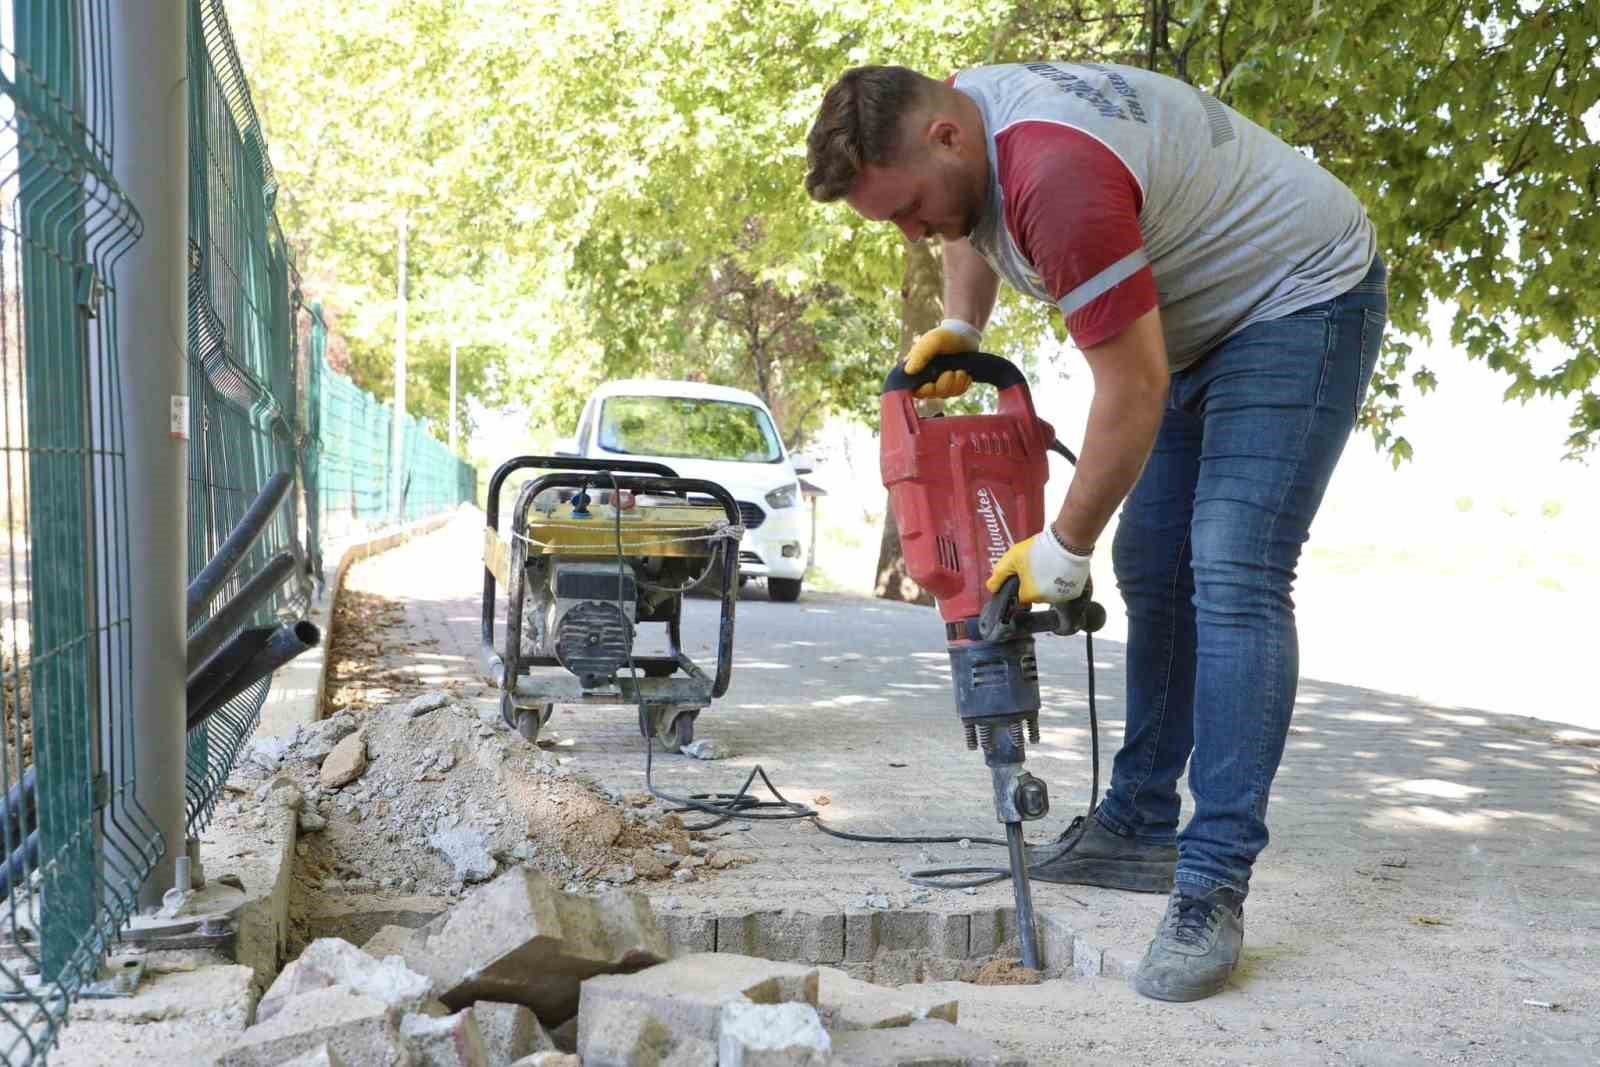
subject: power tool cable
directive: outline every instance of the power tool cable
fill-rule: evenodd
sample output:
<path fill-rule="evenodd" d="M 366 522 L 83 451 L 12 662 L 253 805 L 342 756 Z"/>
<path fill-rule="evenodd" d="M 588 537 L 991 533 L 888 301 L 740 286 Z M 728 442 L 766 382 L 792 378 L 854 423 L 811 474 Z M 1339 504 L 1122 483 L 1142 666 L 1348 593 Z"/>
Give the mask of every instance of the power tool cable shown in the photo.
<path fill-rule="evenodd" d="M 676 806 L 672 813 L 697 812 L 713 817 L 708 821 L 684 826 L 691 833 L 713 829 L 734 820 L 755 821 L 811 820 L 818 830 L 837 839 L 863 843 L 900 845 L 939 844 L 1009 846 L 1004 838 L 954 834 L 928 835 L 884 835 L 852 833 L 828 827 L 816 809 L 785 797 L 760 764 L 753 767 L 737 791 L 675 795 L 657 787 L 652 776 L 655 734 L 640 686 L 630 641 L 627 650 L 629 672 L 638 705 L 638 725 L 646 740 L 645 783 L 649 794 Z M 909 872 L 905 878 L 914 884 L 941 889 L 966 889 L 1011 879 L 1011 867 L 981 865 L 922 869 Z M 1099 796 L 1099 751 L 1092 634 L 1085 630 L 1088 710 L 1090 722 L 1092 782 L 1088 815 L 1097 808 Z M 1070 836 L 1085 816 L 1078 816 L 1057 841 L 1030 846 L 1029 869 L 1051 860 L 1073 847 L 1074 842 L 1061 840 Z M 618 567 L 618 608 L 626 614 L 621 598 L 627 567 L 622 537 L 621 509 L 613 507 L 614 535 Z M 757 778 L 775 800 L 762 800 L 750 793 Z M 1076 456 L 1058 440 L 1050 446 L 1076 466 Z M 612 482 L 613 500 L 619 499 L 620 491 L 613 472 L 605 472 Z M 713 562 L 727 545 L 721 541 L 712 550 Z"/>

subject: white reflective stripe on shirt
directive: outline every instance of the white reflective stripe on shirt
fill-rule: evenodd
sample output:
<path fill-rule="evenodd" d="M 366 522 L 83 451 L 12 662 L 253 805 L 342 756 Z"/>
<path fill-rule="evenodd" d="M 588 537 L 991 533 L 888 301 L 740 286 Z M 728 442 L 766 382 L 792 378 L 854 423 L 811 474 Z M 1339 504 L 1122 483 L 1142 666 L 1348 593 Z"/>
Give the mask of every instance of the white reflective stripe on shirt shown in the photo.
<path fill-rule="evenodd" d="M 1070 316 L 1123 281 L 1132 276 L 1149 263 L 1144 247 L 1140 247 L 1114 263 L 1066 294 L 1057 302 L 1063 316 Z"/>

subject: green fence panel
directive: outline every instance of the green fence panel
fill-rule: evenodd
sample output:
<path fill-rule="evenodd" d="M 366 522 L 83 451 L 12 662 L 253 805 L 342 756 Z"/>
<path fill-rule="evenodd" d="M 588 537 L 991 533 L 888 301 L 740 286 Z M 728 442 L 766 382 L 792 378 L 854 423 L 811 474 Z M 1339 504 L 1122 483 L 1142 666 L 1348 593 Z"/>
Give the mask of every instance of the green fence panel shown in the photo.
<path fill-rule="evenodd" d="M 0 674 L 5 723 L 0 731 L 0 791 L 8 811 L 0 826 L 0 1059 L 17 1065 L 40 1057 L 48 1049 L 72 999 L 95 977 L 106 946 L 127 919 L 163 845 L 134 797 L 129 687 L 133 665 L 128 609 L 125 467 L 115 332 L 114 264 L 139 235 L 139 219 L 111 176 L 106 0 L 12 0 L 0 25 L 0 125 L 15 151 L 0 154 L 0 444 L 4 455 L 6 552 L 0 562 Z"/>
<path fill-rule="evenodd" d="M 304 433 L 296 391 L 299 374 L 294 325 L 298 289 L 273 209 L 276 187 L 259 123 L 220 0 L 190 0 L 190 227 L 189 344 L 191 415 L 189 506 L 189 570 L 192 577 L 206 564 L 273 474 L 299 470 Z M 191 833 L 206 823 L 239 752 L 253 732 L 271 679 L 257 683 L 189 735 L 187 808 Z M 295 579 L 259 606 L 253 625 L 302 613 L 309 602 L 311 569 L 300 536 L 297 499 L 292 493 L 215 602 L 221 605 L 274 556 L 288 550 L 300 560 Z"/>

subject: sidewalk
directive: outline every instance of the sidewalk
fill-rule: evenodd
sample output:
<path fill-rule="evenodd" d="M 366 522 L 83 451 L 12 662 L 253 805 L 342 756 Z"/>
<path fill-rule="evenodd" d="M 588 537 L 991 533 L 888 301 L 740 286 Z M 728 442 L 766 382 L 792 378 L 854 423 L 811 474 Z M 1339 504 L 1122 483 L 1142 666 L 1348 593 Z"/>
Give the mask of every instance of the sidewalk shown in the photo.
<path fill-rule="evenodd" d="M 1245 957 L 1230 991 L 1198 1006 L 1152 1005 L 1109 979 L 1057 982 L 1014 994 L 1018 1012 L 993 1011 L 995 1033 L 1049 1063 L 1141 1053 L 1193 1062 L 1595 1063 L 1600 1051 L 1600 739 L 1579 729 L 1509 715 L 1430 706 L 1403 697 L 1306 678 L 1271 807 L 1272 844 L 1258 867 L 1248 911 Z M 701 717 L 698 733 L 732 748 L 734 758 L 707 764 L 672 755 L 656 759 L 656 785 L 677 794 L 732 790 L 758 762 L 790 799 L 819 803 L 829 825 L 861 833 L 995 833 L 987 774 L 955 726 L 941 627 L 929 609 L 811 592 L 797 605 L 772 604 L 752 585 L 739 603 L 733 689 Z M 714 913 L 753 906 L 858 909 L 868 894 L 886 894 L 892 906 L 954 911 L 1010 903 L 1008 884 L 965 893 L 921 890 L 900 877 L 914 866 L 1003 862 L 999 850 L 853 844 L 826 837 L 803 823 L 724 827 L 758 861 L 705 883 L 640 887 L 684 910 Z M 413 650 L 385 665 L 490 705 L 493 697 L 476 675 L 481 519 L 468 512 L 437 531 L 351 568 L 347 589 L 395 599 L 404 610 L 397 643 Z M 1033 836 L 1053 836 L 1083 806 L 1090 783 L 1082 642 L 1043 639 L 1038 650 L 1046 709 L 1028 767 L 1050 784 L 1054 811 Z M 620 708 L 560 708 L 545 733 L 575 768 L 630 793 L 643 785 L 643 751 L 631 711 Z M 1066 913 L 1113 973 L 1140 953 L 1163 907 L 1161 898 L 1036 884 L 1038 905 Z M 1103 780 L 1122 732 L 1123 645 L 1096 643 Z M 699 599 L 688 604 L 685 634 L 690 655 L 709 661 L 716 604 Z M 1084 989 L 1095 989 L 1102 1012 L 1083 1008 Z M 1004 1006 L 1000 991 L 984 991 L 975 1001 Z"/>

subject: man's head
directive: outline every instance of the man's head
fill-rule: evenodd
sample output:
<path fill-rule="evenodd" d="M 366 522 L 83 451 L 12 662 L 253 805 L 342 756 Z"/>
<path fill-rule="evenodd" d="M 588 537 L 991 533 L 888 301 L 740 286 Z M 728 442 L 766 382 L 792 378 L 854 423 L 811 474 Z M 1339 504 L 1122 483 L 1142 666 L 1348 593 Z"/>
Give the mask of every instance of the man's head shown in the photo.
<path fill-rule="evenodd" d="M 819 203 L 843 199 L 867 220 L 893 222 L 913 242 L 934 234 L 951 239 L 966 237 L 978 223 L 987 191 L 988 163 L 983 121 L 974 102 L 955 89 L 901 66 L 869 66 L 848 70 L 827 93 L 808 137 L 807 192 Z"/>

